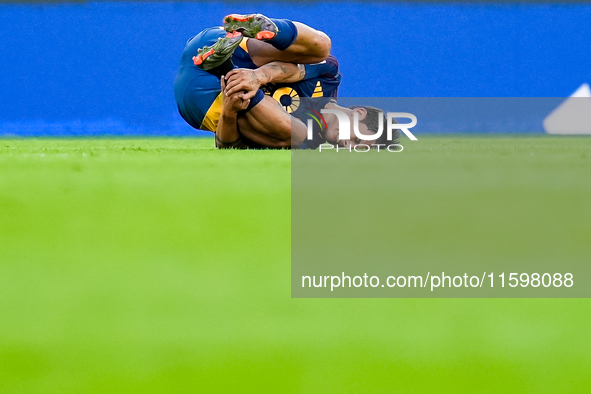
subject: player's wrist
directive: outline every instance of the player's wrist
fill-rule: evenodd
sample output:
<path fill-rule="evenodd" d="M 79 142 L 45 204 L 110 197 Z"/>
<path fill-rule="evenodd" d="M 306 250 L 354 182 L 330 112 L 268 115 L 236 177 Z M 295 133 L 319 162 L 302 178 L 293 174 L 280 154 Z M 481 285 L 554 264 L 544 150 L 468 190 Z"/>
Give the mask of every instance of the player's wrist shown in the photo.
<path fill-rule="evenodd" d="M 222 110 L 220 116 L 224 121 L 235 119 L 239 110 L 235 108 L 235 106 L 230 103 L 225 104 L 227 105 L 223 105 Z"/>
<path fill-rule="evenodd" d="M 257 69 L 253 71 L 255 77 L 259 84 L 259 86 L 262 85 L 268 84 L 270 81 L 268 76 L 266 72 L 264 71 L 263 67 Z"/>
<path fill-rule="evenodd" d="M 238 111 L 233 109 L 231 110 L 225 111 L 226 113 L 221 114 L 221 117 L 225 124 L 226 123 L 230 123 L 235 121 L 237 117 Z"/>

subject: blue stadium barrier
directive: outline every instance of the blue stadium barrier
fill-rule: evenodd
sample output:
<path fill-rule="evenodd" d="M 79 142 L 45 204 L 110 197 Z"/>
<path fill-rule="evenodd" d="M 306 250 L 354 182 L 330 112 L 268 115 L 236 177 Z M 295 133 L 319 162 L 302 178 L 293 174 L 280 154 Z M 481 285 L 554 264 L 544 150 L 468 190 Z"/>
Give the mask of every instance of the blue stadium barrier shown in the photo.
<path fill-rule="evenodd" d="M 591 82 L 591 4 L 458 4 L 362 2 L 292 3 L 163 2 L 143 3 L 98 2 L 78 4 L 57 4 L 1 5 L 0 11 L 0 135 L 195 135 L 200 133 L 187 126 L 177 113 L 172 92 L 172 85 L 180 54 L 187 39 L 206 27 L 220 24 L 222 17 L 229 13 L 258 12 L 305 22 L 328 33 L 333 39 L 333 52 L 340 62 L 343 80 L 339 95 L 348 97 L 565 97 L 584 82 Z"/>

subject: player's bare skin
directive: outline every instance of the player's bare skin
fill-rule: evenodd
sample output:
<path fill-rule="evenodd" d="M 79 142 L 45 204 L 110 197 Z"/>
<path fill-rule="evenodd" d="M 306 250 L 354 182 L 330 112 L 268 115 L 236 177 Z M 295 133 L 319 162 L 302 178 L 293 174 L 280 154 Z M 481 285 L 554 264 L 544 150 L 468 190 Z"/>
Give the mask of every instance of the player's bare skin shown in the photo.
<path fill-rule="evenodd" d="M 245 148 L 249 146 L 241 146 L 238 141 L 248 141 L 261 146 L 271 148 L 287 148 L 298 145 L 305 140 L 307 133 L 307 128 L 301 120 L 288 114 L 273 98 L 267 96 L 249 111 L 243 114 L 239 112 L 248 107 L 249 101 L 256 93 L 260 86 L 270 83 L 285 83 L 296 82 L 305 78 L 305 68 L 301 65 L 274 61 L 255 69 L 234 69 L 221 79 L 222 99 L 222 112 L 216 133 L 217 147 L 228 147 Z M 346 140 L 338 140 L 339 122 L 335 115 L 325 114 L 328 126 L 325 136 L 328 142 L 347 147 L 363 141 L 355 141 L 354 136 Z M 333 109 L 338 109 L 353 116 L 354 112 L 358 112 L 358 119 L 363 120 L 367 114 L 366 109 L 358 108 L 353 110 L 329 103 L 326 108 Z M 360 124 L 360 133 L 367 133 L 367 126 Z"/>
<path fill-rule="evenodd" d="M 301 120 L 287 113 L 273 98 L 266 96 L 254 107 L 246 113 L 240 113 L 249 106 L 250 98 L 242 98 L 246 96 L 252 97 L 249 92 L 244 92 L 242 88 L 258 90 L 257 84 L 247 78 L 241 83 L 235 83 L 233 88 L 229 88 L 226 78 L 222 78 L 221 82 L 222 96 L 222 110 L 216 133 L 216 146 L 220 148 L 248 148 L 250 144 L 268 148 L 286 148 L 297 147 L 307 138 L 307 128 Z M 372 145 L 372 141 L 361 140 L 349 129 L 349 139 L 339 139 L 339 122 L 336 116 L 332 114 L 324 114 L 328 126 L 325 136 L 327 142 L 345 147 L 354 146 L 358 144 Z M 360 121 L 366 118 L 368 112 L 363 108 L 348 109 L 333 103 L 328 103 L 325 108 L 330 109 L 336 109 L 348 115 L 352 121 L 355 113 Z M 291 74 L 283 76 L 286 79 L 297 78 L 297 65 L 286 65 L 285 70 L 290 70 Z M 365 124 L 361 123 L 358 126 L 361 134 L 372 135 Z M 246 70 L 250 72 L 255 70 Z"/>
<path fill-rule="evenodd" d="M 253 97 L 261 86 L 271 83 L 293 83 L 304 79 L 306 74 L 304 66 L 300 64 L 294 64 L 277 61 L 273 61 L 262 66 L 256 69 L 234 69 L 225 75 L 226 83 L 226 89 L 223 93 L 227 96 L 238 92 L 241 99 L 249 99 Z"/>
<path fill-rule="evenodd" d="M 247 148 L 245 141 L 269 148 L 290 148 L 293 144 L 297 145 L 306 139 L 307 127 L 298 119 L 289 115 L 273 98 L 266 96 L 252 109 L 242 115 L 238 114 L 249 106 L 250 99 L 240 99 L 240 91 L 229 95 L 223 94 L 222 99 L 222 111 L 216 132 L 216 147 L 221 148 L 229 147 L 240 148 Z M 223 77 L 221 83 L 222 90 L 226 90 L 226 83 Z"/>
<path fill-rule="evenodd" d="M 325 33 L 298 22 L 293 22 L 297 29 L 297 35 L 295 40 L 286 50 L 278 50 L 269 43 L 249 38 L 246 44 L 250 58 L 259 68 L 254 70 L 248 69 L 235 69 L 226 74 L 227 96 L 241 90 L 246 92 L 239 97 L 243 99 L 249 99 L 253 97 L 260 86 L 269 83 L 290 83 L 299 81 L 305 78 L 305 69 L 303 64 L 317 63 L 326 60 L 330 54 L 331 40 Z"/>
<path fill-rule="evenodd" d="M 248 39 L 247 46 L 249 54 L 254 63 L 259 67 L 265 64 L 275 61 L 279 61 L 287 63 L 311 64 L 320 62 L 324 60 L 330 55 L 331 45 L 331 40 L 324 32 L 314 29 L 300 22 L 293 22 L 297 29 L 298 33 L 294 42 L 286 50 L 279 50 L 265 42 L 254 39 Z"/>

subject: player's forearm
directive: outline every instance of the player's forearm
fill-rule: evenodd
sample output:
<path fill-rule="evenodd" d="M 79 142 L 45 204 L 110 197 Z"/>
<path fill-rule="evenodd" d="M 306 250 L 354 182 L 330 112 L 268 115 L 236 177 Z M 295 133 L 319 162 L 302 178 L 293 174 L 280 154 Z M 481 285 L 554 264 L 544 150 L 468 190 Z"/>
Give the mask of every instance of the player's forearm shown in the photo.
<path fill-rule="evenodd" d="M 291 83 L 300 81 L 304 79 L 306 75 L 306 71 L 304 66 L 299 64 L 287 63 L 276 61 L 272 62 L 258 68 L 257 72 L 260 76 L 262 84 L 275 83 Z"/>
<path fill-rule="evenodd" d="M 218 124 L 216 131 L 216 147 L 220 148 L 224 148 L 226 144 L 231 144 L 235 142 L 240 139 L 240 134 L 238 133 L 237 122 L 237 114 L 222 111 Z"/>

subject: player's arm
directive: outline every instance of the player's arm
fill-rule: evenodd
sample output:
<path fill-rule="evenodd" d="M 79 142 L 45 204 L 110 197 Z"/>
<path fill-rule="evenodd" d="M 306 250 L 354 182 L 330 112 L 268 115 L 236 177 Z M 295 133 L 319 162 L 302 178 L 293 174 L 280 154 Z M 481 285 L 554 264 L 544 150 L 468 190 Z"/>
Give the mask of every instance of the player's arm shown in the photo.
<path fill-rule="evenodd" d="M 241 148 L 243 144 L 241 142 L 241 136 L 238 131 L 237 120 L 238 112 L 247 108 L 249 104 L 250 100 L 244 100 L 238 97 L 239 96 L 235 94 L 228 96 L 222 95 L 222 109 L 215 135 L 216 143 L 216 147 L 221 149 L 226 148 Z M 221 86 L 222 90 L 226 87 L 224 78 L 221 78 Z"/>
<path fill-rule="evenodd" d="M 226 74 L 226 84 L 225 95 L 231 95 L 243 91 L 238 96 L 243 99 L 249 99 L 254 96 L 261 85 L 265 85 L 271 83 L 293 83 L 304 79 L 306 75 L 306 66 L 299 64 L 295 64 L 275 61 L 255 69 L 235 69 Z"/>
<path fill-rule="evenodd" d="M 245 113 L 243 110 L 247 108 L 250 100 L 241 100 L 236 93 L 230 96 L 222 96 L 222 109 L 216 132 L 216 147 L 220 149 L 227 148 L 246 149 L 251 144 L 247 142 L 253 142 L 258 145 L 270 148 L 287 148 L 301 144 L 307 134 L 307 130 L 303 123 L 298 119 L 289 115 L 275 100 L 270 97 L 266 96 L 256 105 Z M 222 77 L 222 90 L 225 84 Z"/>

